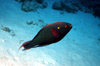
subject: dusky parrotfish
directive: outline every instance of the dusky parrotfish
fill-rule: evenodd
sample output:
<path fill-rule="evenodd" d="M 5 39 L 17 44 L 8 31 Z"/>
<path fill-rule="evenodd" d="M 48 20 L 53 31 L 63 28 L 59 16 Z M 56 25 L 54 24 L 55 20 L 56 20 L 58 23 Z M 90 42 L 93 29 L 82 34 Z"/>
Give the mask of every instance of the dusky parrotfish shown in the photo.
<path fill-rule="evenodd" d="M 45 46 L 59 41 L 71 30 L 72 26 L 72 24 L 64 22 L 54 22 L 56 23 L 49 24 L 42 28 L 33 39 L 22 44 L 20 48 L 19 49 L 22 47 L 24 47 L 23 51 L 24 50 L 26 50 L 32 48 Z"/>

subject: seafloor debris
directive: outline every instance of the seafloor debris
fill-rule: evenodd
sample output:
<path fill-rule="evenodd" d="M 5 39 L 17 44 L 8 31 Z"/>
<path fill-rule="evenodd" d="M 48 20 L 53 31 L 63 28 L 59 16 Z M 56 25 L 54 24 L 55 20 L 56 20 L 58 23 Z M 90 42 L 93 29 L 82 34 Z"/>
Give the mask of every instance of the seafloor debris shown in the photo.
<path fill-rule="evenodd" d="M 29 25 L 34 25 L 39 26 L 37 25 L 39 24 L 34 21 L 27 21 L 26 24 Z"/>
<path fill-rule="evenodd" d="M 16 1 L 21 3 L 21 9 L 26 12 L 36 12 L 39 8 L 43 8 L 42 9 L 47 7 L 48 6 L 47 2 L 44 2 L 44 0 L 16 0 Z"/>
<path fill-rule="evenodd" d="M 38 19 L 39 26 L 42 27 L 46 26 L 47 25 L 42 19 Z"/>
<path fill-rule="evenodd" d="M 64 15 L 64 11 L 60 11 L 61 16 L 63 13 Z"/>
<path fill-rule="evenodd" d="M 93 15 L 98 16 L 100 17 L 100 4 L 93 7 Z"/>
<path fill-rule="evenodd" d="M 98 38 L 98 41 L 100 41 L 100 38 Z"/>
<path fill-rule="evenodd" d="M 43 8 L 47 8 L 48 4 L 47 2 L 44 2 L 40 8 L 45 9 Z"/>
<path fill-rule="evenodd" d="M 62 1 L 54 1 L 53 5 L 52 3 L 52 8 L 56 10 L 64 11 L 70 13 L 76 13 L 78 11 L 82 11 L 86 13 L 90 13 L 94 15 L 95 16 L 96 16 L 100 17 L 100 4 L 99 0 L 90 0 L 92 1 L 88 0 L 76 0 L 78 1 L 74 0 L 62 0 L 64 1 L 60 0 Z M 41 8 L 42 9 L 47 7 L 48 5 L 48 3 L 46 1 L 42 0 L 14 0 L 21 3 L 21 9 L 26 12 L 37 12 L 37 10 Z"/>
<path fill-rule="evenodd" d="M 100 27 L 100 24 L 98 24 L 98 27 Z"/>
<path fill-rule="evenodd" d="M 11 36 L 15 36 L 15 32 L 12 30 L 10 33 Z"/>
<path fill-rule="evenodd" d="M 63 1 L 56 1 L 58 2 L 54 2 L 52 6 L 53 9 L 58 10 L 65 11 L 70 13 L 74 13 L 77 12 L 77 9 L 73 7 L 72 8 L 69 4 L 65 4 L 67 3 Z"/>
<path fill-rule="evenodd" d="M 90 13 L 94 15 L 95 16 L 96 16 L 100 17 L 100 2 L 92 0 L 91 1 L 89 0 L 81 0 L 73 1 L 75 0 L 71 1 L 73 0 L 68 1 L 67 0 L 63 1 L 55 1 L 52 6 L 52 8 L 56 10 L 65 11 L 69 13 L 76 13 L 78 11 L 82 11 L 86 13 Z M 88 4 L 88 2 L 89 2 L 89 3 Z"/>
<path fill-rule="evenodd" d="M 65 8 L 62 6 L 62 2 L 61 1 L 57 2 L 59 1 L 55 2 L 54 2 L 52 6 L 53 9 L 59 10 L 63 10 Z"/>
<path fill-rule="evenodd" d="M 20 2 L 24 2 L 26 0 L 16 0 L 14 1 Z"/>
<path fill-rule="evenodd" d="M 45 0 L 35 0 L 36 2 L 42 4 L 44 1 Z"/>
<path fill-rule="evenodd" d="M 15 36 L 15 32 L 11 29 L 8 27 L 6 27 L 2 26 L 1 29 L 2 30 L 9 33 L 11 36 Z"/>
<path fill-rule="evenodd" d="M 97 44 L 100 45 L 100 38 L 97 39 Z"/>
<path fill-rule="evenodd" d="M 11 32 L 11 29 L 8 27 L 2 27 L 1 29 L 6 32 Z"/>
<path fill-rule="evenodd" d="M 43 21 L 45 20 L 39 19 L 37 20 L 39 21 L 27 21 L 26 24 L 29 25 L 35 25 L 41 27 L 45 27 L 43 26 L 48 25 Z"/>
<path fill-rule="evenodd" d="M 33 21 L 28 21 L 25 23 L 29 25 L 33 24 Z"/>
<path fill-rule="evenodd" d="M 23 2 L 21 8 L 23 11 L 28 12 L 32 12 L 30 11 L 36 12 L 39 7 L 40 9 L 40 5 L 35 3 L 36 2 L 32 2 L 28 1 L 30 2 Z"/>
<path fill-rule="evenodd" d="M 38 22 L 44 23 L 45 22 L 41 19 L 38 19 Z"/>

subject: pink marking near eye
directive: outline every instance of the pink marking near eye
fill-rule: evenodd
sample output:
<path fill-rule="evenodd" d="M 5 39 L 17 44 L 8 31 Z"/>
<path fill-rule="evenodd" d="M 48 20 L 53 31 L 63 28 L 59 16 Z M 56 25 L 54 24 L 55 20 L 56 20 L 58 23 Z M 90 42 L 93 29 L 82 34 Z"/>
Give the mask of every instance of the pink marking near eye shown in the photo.
<path fill-rule="evenodd" d="M 67 28 L 67 25 L 65 25 L 65 28 Z"/>
<path fill-rule="evenodd" d="M 56 38 L 58 38 L 59 34 L 60 33 L 56 30 L 55 29 L 51 29 L 52 35 Z"/>

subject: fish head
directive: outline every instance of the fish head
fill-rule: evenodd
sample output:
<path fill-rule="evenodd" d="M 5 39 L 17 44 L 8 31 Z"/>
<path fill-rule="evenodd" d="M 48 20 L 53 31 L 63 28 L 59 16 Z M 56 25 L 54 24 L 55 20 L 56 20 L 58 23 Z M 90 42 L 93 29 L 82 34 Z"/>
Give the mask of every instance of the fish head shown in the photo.
<path fill-rule="evenodd" d="M 72 24 L 64 22 L 56 22 L 56 23 L 52 25 L 52 30 L 51 28 L 52 34 L 53 36 L 57 38 L 61 38 L 65 36 L 71 29 L 72 28 Z"/>
<path fill-rule="evenodd" d="M 61 33 L 66 33 L 70 31 L 72 27 L 72 24 L 64 22 L 59 22 L 56 24 L 55 25 L 53 28 L 57 31 Z"/>

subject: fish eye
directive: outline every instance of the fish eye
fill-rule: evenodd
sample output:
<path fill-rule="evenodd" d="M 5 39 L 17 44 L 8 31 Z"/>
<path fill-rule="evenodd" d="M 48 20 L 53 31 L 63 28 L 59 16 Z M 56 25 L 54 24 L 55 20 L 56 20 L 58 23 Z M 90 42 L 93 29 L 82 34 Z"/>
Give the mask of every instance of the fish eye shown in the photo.
<path fill-rule="evenodd" d="M 67 28 L 67 25 L 65 25 L 65 28 Z"/>
<path fill-rule="evenodd" d="M 58 29 L 60 29 L 59 25 L 57 28 Z"/>

